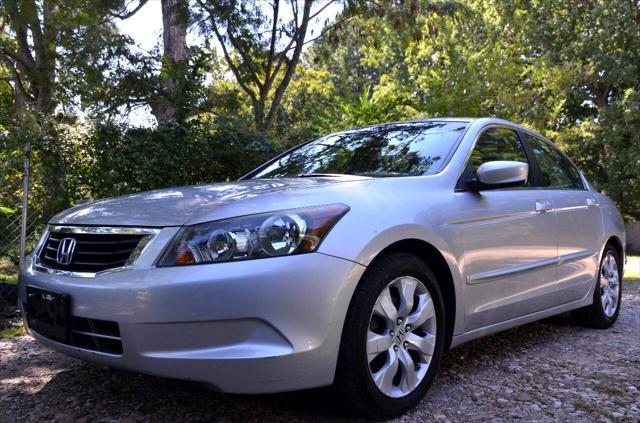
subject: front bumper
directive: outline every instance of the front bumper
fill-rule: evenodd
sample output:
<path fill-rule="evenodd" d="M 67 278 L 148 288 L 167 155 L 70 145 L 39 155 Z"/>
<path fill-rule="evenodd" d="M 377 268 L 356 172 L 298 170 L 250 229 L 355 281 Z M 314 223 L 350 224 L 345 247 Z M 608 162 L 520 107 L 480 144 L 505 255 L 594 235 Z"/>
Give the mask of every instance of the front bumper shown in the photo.
<path fill-rule="evenodd" d="M 80 359 L 159 376 L 204 382 L 224 392 L 239 393 L 264 393 L 302 389 L 327 385 L 333 382 L 344 318 L 355 287 L 365 268 L 353 262 L 318 253 L 239 262 L 160 268 L 132 269 L 84 278 L 44 273 L 30 267 L 22 270 L 20 275 L 19 298 L 21 303 L 26 302 L 26 285 L 71 295 L 71 314 L 76 317 L 118 322 L 122 345 L 122 355 L 104 353 L 59 343 L 29 331 L 40 342 L 62 352 Z"/>

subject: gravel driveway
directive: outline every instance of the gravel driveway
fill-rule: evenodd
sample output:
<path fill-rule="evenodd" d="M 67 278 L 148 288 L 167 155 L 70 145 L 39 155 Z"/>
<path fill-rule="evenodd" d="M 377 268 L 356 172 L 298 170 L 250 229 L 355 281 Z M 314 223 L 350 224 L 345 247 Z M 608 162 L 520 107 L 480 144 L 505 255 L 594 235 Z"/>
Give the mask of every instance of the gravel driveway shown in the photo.
<path fill-rule="evenodd" d="M 579 328 L 562 318 L 529 325 L 466 344 L 446 354 L 440 376 L 418 409 L 398 420 L 433 421 L 499 421 L 520 419 L 534 421 L 640 421 L 640 282 L 624 284 L 623 308 L 619 320 L 612 329 L 602 331 Z M 186 421 L 219 420 L 229 421 L 308 420 L 322 421 L 347 419 L 328 389 L 267 396 L 232 396 L 211 392 L 198 384 L 161 379 L 87 364 L 43 348 L 25 335 L 9 340 L 0 340 L 0 421 L 158 421 L 175 420 Z"/>

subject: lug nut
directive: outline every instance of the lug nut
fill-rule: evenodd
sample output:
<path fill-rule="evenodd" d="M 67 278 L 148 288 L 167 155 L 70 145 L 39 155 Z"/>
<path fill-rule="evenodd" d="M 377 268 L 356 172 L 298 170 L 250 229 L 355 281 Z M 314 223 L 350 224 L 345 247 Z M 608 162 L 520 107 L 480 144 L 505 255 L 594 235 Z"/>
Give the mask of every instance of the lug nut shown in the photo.
<path fill-rule="evenodd" d="M 408 348 L 409 345 L 408 342 L 405 341 L 403 344 L 403 346 L 405 349 Z"/>
<path fill-rule="evenodd" d="M 393 347 L 394 351 L 398 351 L 399 348 L 398 345 L 394 345 Z"/>
<path fill-rule="evenodd" d="M 402 324 L 403 320 L 402 318 L 398 318 L 397 324 L 399 325 Z"/>
<path fill-rule="evenodd" d="M 389 334 L 392 338 L 394 335 L 394 331 L 389 331 Z"/>
<path fill-rule="evenodd" d="M 406 325 L 406 331 L 410 331 L 412 328 L 412 326 L 410 325 Z"/>

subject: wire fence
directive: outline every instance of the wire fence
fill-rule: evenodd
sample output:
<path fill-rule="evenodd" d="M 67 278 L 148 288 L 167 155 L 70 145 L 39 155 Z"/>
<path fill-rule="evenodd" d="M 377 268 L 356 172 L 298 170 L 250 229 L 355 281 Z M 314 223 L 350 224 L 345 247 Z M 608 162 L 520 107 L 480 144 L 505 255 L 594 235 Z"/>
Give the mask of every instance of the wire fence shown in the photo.
<path fill-rule="evenodd" d="M 0 227 L 0 260 L 9 260 L 17 266 L 20 260 L 20 253 L 22 225 L 22 204 L 16 204 L 15 208 L 7 207 L 3 207 L 2 223 Z M 29 253 L 29 249 L 37 238 L 42 227 L 42 219 L 34 212 L 29 213 L 27 209 L 27 218 L 25 232 L 25 245 L 26 253 Z M 3 192 L 0 188 L 0 196 Z"/>
<path fill-rule="evenodd" d="M 28 171 L 29 167 L 29 148 L 25 148 L 23 172 L 20 176 L 21 180 L 15 180 L 7 184 L 6 172 L 10 171 L 8 166 L 0 166 L 0 181 L 4 182 L 0 189 L 0 303 L 15 303 L 16 287 L 19 264 L 35 245 L 43 224 L 43 220 L 39 213 L 28 209 L 27 200 L 29 189 Z"/>

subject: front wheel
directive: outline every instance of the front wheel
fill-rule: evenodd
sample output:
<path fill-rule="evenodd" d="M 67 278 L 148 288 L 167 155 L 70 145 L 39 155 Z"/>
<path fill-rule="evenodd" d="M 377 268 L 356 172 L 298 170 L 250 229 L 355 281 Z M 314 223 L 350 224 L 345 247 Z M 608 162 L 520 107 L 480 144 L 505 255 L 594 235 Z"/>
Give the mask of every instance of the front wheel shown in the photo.
<path fill-rule="evenodd" d="M 618 252 L 613 247 L 609 246 L 605 249 L 600 265 L 598 279 L 594 292 L 593 302 L 591 305 L 572 312 L 575 319 L 581 324 L 590 327 L 601 329 L 609 328 L 616 321 L 620 311 L 622 294 L 621 289 L 621 277 L 622 271 Z"/>
<path fill-rule="evenodd" d="M 387 418 L 399 415 L 416 406 L 423 397 L 433 381 L 442 356 L 445 338 L 444 308 L 441 293 L 434 274 L 425 263 L 415 256 L 404 253 L 395 253 L 378 260 L 368 269 L 357 288 L 350 305 L 344 327 L 336 379 L 337 385 L 348 407 L 361 414 L 375 418 Z"/>

